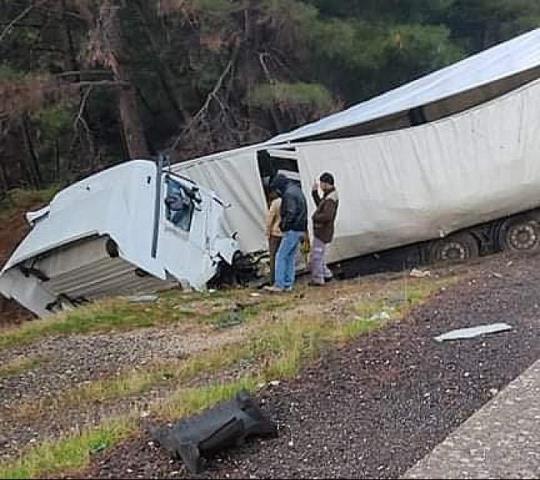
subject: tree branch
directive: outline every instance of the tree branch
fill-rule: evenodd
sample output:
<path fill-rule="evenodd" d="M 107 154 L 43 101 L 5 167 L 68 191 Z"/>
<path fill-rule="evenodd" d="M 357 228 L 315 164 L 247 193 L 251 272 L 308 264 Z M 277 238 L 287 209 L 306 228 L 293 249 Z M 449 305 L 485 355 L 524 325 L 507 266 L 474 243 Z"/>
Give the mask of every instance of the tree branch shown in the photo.
<path fill-rule="evenodd" d="M 0 42 L 2 42 L 7 35 L 11 32 L 13 28 L 17 23 L 23 19 L 35 8 L 40 6 L 48 0 L 42 0 L 35 4 L 32 3 L 11 21 L 7 25 L 0 34 Z"/>
<path fill-rule="evenodd" d="M 105 70 L 74 70 L 72 71 L 68 71 L 56 74 L 55 76 L 59 78 L 74 76 L 89 75 L 105 75 L 110 76 L 112 72 Z"/>
<path fill-rule="evenodd" d="M 115 87 L 128 88 L 132 85 L 129 82 L 117 80 L 101 80 L 97 81 L 82 81 L 70 84 L 71 85 L 77 87 Z"/>
<path fill-rule="evenodd" d="M 187 125 L 181 132 L 168 150 L 172 152 L 176 149 L 186 134 L 190 132 L 194 125 L 201 119 L 208 109 L 213 99 L 217 99 L 217 94 L 221 88 L 225 79 L 233 67 L 239 49 L 236 48 L 226 67 L 219 78 L 211 92 L 208 95 L 203 105 Z"/>

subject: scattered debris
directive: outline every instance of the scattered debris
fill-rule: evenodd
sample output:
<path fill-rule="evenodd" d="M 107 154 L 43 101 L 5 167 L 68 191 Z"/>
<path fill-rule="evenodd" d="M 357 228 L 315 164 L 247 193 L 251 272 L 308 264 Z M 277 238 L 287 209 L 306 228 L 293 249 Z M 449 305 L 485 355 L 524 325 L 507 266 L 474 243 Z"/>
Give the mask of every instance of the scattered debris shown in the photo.
<path fill-rule="evenodd" d="M 505 323 L 497 323 L 495 324 L 487 325 L 470 328 L 455 330 L 434 338 L 438 342 L 452 341 L 456 340 L 469 339 L 484 335 L 505 332 L 513 329 L 513 327 Z"/>
<path fill-rule="evenodd" d="M 243 312 L 239 311 L 230 311 L 232 312 L 227 312 L 219 316 L 216 320 L 215 324 L 218 329 L 226 329 L 238 326 L 246 322 L 246 316 Z"/>
<path fill-rule="evenodd" d="M 259 293 L 254 293 L 256 292 L 250 294 L 250 296 L 254 298 L 257 298 L 263 296 Z"/>
<path fill-rule="evenodd" d="M 269 385 L 273 387 L 275 387 L 279 386 L 281 382 L 277 380 L 269 382 Z"/>
<path fill-rule="evenodd" d="M 503 279 L 504 277 L 501 273 L 493 272 L 492 271 L 492 276 L 499 279 Z"/>
<path fill-rule="evenodd" d="M 158 295 L 140 295 L 138 296 L 132 296 L 126 297 L 126 300 L 131 303 L 154 303 L 158 301 L 159 297 Z"/>
<path fill-rule="evenodd" d="M 247 393 L 242 392 L 233 400 L 217 406 L 198 416 L 180 422 L 171 428 L 166 427 L 152 432 L 154 439 L 176 459 L 181 458 L 191 474 L 200 473 L 203 469 L 202 455 L 206 455 L 234 445 L 238 446 L 244 443 L 247 438 L 255 435 L 270 436 L 277 436 L 277 427 L 266 419 L 260 409 Z"/>
<path fill-rule="evenodd" d="M 391 315 L 387 312 L 386 311 L 382 311 L 371 316 L 368 320 L 371 321 L 386 321 L 391 319 Z"/>
<path fill-rule="evenodd" d="M 416 278 L 428 278 L 432 276 L 431 271 L 427 270 L 428 271 L 424 271 L 417 269 L 413 269 L 410 274 L 411 277 Z"/>

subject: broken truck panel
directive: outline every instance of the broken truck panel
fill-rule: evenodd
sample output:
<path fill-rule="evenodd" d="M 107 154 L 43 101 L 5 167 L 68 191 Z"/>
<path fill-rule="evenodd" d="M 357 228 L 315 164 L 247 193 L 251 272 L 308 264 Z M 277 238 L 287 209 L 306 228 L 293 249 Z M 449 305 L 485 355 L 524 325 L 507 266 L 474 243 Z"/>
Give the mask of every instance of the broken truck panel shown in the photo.
<path fill-rule="evenodd" d="M 226 205 L 209 190 L 199 187 L 189 180 L 159 170 L 153 161 L 139 160 L 128 162 L 92 176 L 61 191 L 46 208 L 26 215 L 33 228 L 9 260 L 0 274 L 0 293 L 14 299 L 39 316 L 44 316 L 61 307 L 64 302 L 77 303 L 111 295 L 145 293 L 162 290 L 179 283 L 201 290 L 214 275 L 221 261 L 231 261 L 237 249 L 236 242 L 222 231 L 222 216 Z M 160 198 L 156 204 L 156 191 Z"/>

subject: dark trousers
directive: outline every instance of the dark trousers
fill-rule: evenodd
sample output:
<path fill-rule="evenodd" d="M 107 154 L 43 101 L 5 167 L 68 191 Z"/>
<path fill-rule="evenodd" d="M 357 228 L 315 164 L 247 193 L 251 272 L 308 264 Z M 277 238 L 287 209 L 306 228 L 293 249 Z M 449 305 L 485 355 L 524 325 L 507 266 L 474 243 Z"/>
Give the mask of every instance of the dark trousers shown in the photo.
<path fill-rule="evenodd" d="M 281 243 L 282 237 L 270 236 L 269 239 L 269 247 L 270 261 L 271 279 L 273 285 L 275 282 L 275 273 L 276 255 Z"/>

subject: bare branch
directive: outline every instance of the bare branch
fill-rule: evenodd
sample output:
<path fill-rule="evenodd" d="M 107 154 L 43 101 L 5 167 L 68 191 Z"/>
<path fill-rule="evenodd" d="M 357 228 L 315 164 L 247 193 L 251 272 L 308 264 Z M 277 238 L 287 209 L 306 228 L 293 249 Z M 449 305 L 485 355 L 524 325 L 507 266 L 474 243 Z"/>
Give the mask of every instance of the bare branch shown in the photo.
<path fill-rule="evenodd" d="M 128 88 L 132 85 L 129 82 L 117 80 L 102 80 L 98 81 L 85 81 L 77 82 L 70 85 L 78 87 L 115 87 Z"/>
<path fill-rule="evenodd" d="M 189 133 L 194 126 L 204 115 L 207 111 L 213 99 L 221 103 L 218 98 L 217 94 L 221 88 L 225 79 L 231 70 L 234 64 L 237 55 L 238 49 L 236 49 L 224 70 L 212 90 L 208 95 L 203 105 L 187 125 L 178 136 L 175 141 L 169 149 L 171 152 L 176 149 L 186 134 Z"/>
<path fill-rule="evenodd" d="M 0 42 L 2 42 L 7 35 L 11 32 L 13 28 L 17 23 L 25 18 L 33 9 L 38 7 L 44 4 L 48 0 L 42 0 L 36 3 L 32 3 L 11 21 L 9 23 L 3 30 L 0 34 Z"/>
<path fill-rule="evenodd" d="M 106 70 L 76 70 L 72 71 L 68 71 L 56 74 L 55 76 L 59 78 L 74 76 L 87 75 L 111 75 L 111 72 Z"/>
<path fill-rule="evenodd" d="M 76 128 L 77 124 L 83 120 L 82 116 L 86 107 L 87 101 L 93 89 L 93 86 L 90 86 L 86 91 L 83 96 L 81 100 L 79 111 L 76 117 L 74 124 Z"/>

